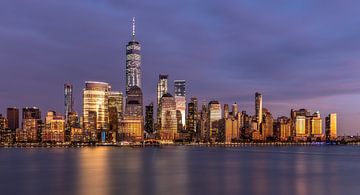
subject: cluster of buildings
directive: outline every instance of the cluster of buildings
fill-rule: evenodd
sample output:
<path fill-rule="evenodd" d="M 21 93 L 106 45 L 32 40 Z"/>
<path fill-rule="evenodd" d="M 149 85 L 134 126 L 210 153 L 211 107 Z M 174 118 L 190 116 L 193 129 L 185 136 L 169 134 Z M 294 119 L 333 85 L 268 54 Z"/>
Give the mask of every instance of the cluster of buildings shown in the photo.
<path fill-rule="evenodd" d="M 22 109 L 21 126 L 20 122 L 20 109 L 13 107 L 7 109 L 7 117 L 0 115 L 0 143 L 114 143 L 125 142 L 140 143 L 150 139 L 165 143 L 169 143 L 179 141 L 213 143 L 219 142 L 224 143 L 251 141 L 314 141 L 335 140 L 337 136 L 337 124 L 336 113 L 329 114 L 325 119 L 325 131 L 323 131 L 323 121 L 319 112 L 311 113 L 307 109 L 291 110 L 290 117 L 283 116 L 275 119 L 269 110 L 263 107 L 263 98 L 261 93 L 255 93 L 255 115 L 251 116 L 244 111 L 239 112 L 237 104 L 222 104 L 218 101 L 203 102 L 200 106 L 197 97 L 192 97 L 187 101 L 185 80 L 173 80 L 173 91 L 169 85 L 169 75 L 160 74 L 157 86 L 157 101 L 144 106 L 141 84 L 141 45 L 135 38 L 135 21 L 133 20 L 132 38 L 126 46 L 126 78 L 125 95 L 120 91 L 113 90 L 107 82 L 86 81 L 83 91 L 82 103 L 82 112 L 80 116 L 74 109 L 73 85 L 69 84 L 64 84 L 64 115 L 54 111 L 48 111 L 43 121 L 39 108 L 33 107 L 26 107 Z"/>

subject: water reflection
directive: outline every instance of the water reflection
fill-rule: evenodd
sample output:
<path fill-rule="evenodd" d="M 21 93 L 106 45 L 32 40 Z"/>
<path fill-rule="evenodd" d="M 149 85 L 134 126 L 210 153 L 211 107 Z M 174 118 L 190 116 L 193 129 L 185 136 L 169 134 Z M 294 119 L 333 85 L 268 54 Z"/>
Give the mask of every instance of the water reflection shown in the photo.
<path fill-rule="evenodd" d="M 95 148 L 19 149 L 0 150 L 0 184 L 1 194 L 82 194 L 179 194 L 334 194 L 356 194 L 360 189 L 357 178 L 357 174 L 360 170 L 358 148 L 333 148 L 327 149 L 306 147 L 272 148 L 236 148 L 232 149 L 222 148 L 170 147 L 158 148 L 126 148 L 96 147 Z"/>
<path fill-rule="evenodd" d="M 109 160 L 109 150 L 106 148 L 101 148 L 85 148 L 79 149 L 79 156 L 78 167 L 79 167 L 78 171 L 79 177 L 77 181 L 79 186 L 77 187 L 78 191 L 77 194 L 83 195 L 96 194 L 100 194 L 105 195 L 110 194 L 109 178 L 111 178 L 111 173 L 109 170 L 108 162 Z"/>

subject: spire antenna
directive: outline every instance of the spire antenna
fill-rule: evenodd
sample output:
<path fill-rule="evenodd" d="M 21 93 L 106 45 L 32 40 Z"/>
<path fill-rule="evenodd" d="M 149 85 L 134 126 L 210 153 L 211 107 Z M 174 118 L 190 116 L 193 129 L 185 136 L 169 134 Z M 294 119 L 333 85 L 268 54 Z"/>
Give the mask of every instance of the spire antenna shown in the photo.
<path fill-rule="evenodd" d="M 133 17 L 132 20 L 132 35 L 134 41 L 135 39 L 135 17 Z"/>

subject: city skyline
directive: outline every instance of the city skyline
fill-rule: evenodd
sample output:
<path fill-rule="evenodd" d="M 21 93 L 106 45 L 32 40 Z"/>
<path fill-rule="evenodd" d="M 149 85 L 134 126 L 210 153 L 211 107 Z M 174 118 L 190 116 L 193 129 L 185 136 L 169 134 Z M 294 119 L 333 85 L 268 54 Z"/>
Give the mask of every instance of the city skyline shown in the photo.
<path fill-rule="evenodd" d="M 324 65 L 313 66 L 309 65 L 298 66 L 302 69 L 313 68 L 315 75 L 306 76 L 307 72 L 288 67 L 284 65 L 296 65 L 296 63 L 287 63 L 280 65 L 275 65 L 270 62 L 265 63 L 257 59 L 226 62 L 227 58 L 215 55 L 224 45 L 209 51 L 211 44 L 197 45 L 190 42 L 201 43 L 204 39 L 197 40 L 191 39 L 186 47 L 182 43 L 174 44 L 175 38 L 171 37 L 167 39 L 163 34 L 185 37 L 192 33 L 185 31 L 169 31 L 165 27 L 155 28 L 148 25 L 143 14 L 136 12 L 122 15 L 104 16 L 101 20 L 110 19 L 118 24 L 116 28 L 110 25 L 100 24 L 102 22 L 89 22 L 83 25 L 89 28 L 97 27 L 89 32 L 81 31 L 87 36 L 92 36 L 99 38 L 96 33 L 112 35 L 102 41 L 77 39 L 84 51 L 80 50 L 79 59 L 67 53 L 60 55 L 66 48 L 77 49 L 68 43 L 71 39 L 67 33 L 67 39 L 56 41 L 57 45 L 50 42 L 60 38 L 62 34 L 51 33 L 52 28 L 29 27 L 30 31 L 25 37 L 33 38 L 27 46 L 35 46 L 34 50 L 28 50 L 36 53 L 29 57 L 16 45 L 0 46 L 4 57 L 3 63 L 5 67 L 0 80 L 4 83 L 9 80 L 13 82 L 10 90 L 7 85 L 1 85 L 1 92 L 0 113 L 5 114 L 7 107 L 15 106 L 21 108 L 28 106 L 38 106 L 44 115 L 48 110 L 55 110 L 63 114 L 63 85 L 68 82 L 74 84 L 74 106 L 76 111 L 81 113 L 82 106 L 81 94 L 85 80 L 95 80 L 109 83 L 116 90 L 125 91 L 125 63 L 124 46 L 131 38 L 131 19 L 134 14 L 137 19 L 137 38 L 142 44 L 142 62 L 144 105 L 156 100 L 156 83 L 159 74 L 169 74 L 169 92 L 173 95 L 173 80 L 184 79 L 187 83 L 187 102 L 194 96 L 199 98 L 199 106 L 205 98 L 208 102 L 214 99 L 219 100 L 221 104 L 238 102 L 239 110 L 245 110 L 253 115 L 253 95 L 257 90 L 264 95 L 263 107 L 269 109 L 274 116 L 289 116 L 291 109 L 309 108 L 312 112 L 320 110 L 323 115 L 334 112 L 338 113 L 339 135 L 357 133 L 357 121 L 359 114 L 355 107 L 360 104 L 353 100 L 357 97 L 355 85 L 357 81 L 351 82 L 347 80 L 341 84 L 337 82 L 343 81 L 346 76 L 356 74 L 357 70 L 352 70 L 357 65 L 350 60 L 357 60 L 354 55 L 342 66 L 351 70 L 341 71 L 337 69 L 338 62 L 329 69 Z M 240 54 L 231 52 L 233 57 L 250 52 L 261 53 L 261 49 L 253 48 L 241 48 L 230 44 L 233 49 L 239 49 Z M 208 34 L 211 43 L 229 39 L 225 36 L 237 38 L 229 33 L 215 39 L 211 36 L 219 36 L 216 31 Z M 199 24 L 207 25 L 201 20 L 191 20 L 180 17 L 176 22 L 183 20 L 185 26 Z M 326 79 L 322 80 L 313 80 L 319 76 L 324 76 L 321 71 L 327 72 L 334 81 Z M 46 48 L 55 49 L 48 52 L 53 58 L 36 54 Z M 308 55 L 307 51 L 296 47 L 297 43 L 285 46 L 295 46 L 289 49 L 299 49 L 302 55 Z M 85 50 L 86 43 L 100 47 L 93 50 Z M 49 36 L 49 40 L 38 37 L 37 31 Z M 19 21 L 4 24 L 5 27 L 15 27 Z M 9 77 L 10 73 L 22 71 L 18 77 Z M 8 34 L 4 38 L 16 38 L 19 34 Z M 23 57 L 20 61 L 9 54 L 18 54 Z M 216 63 L 205 64 L 213 57 L 217 58 Z M 281 75 L 288 74 L 290 70 L 290 75 L 283 78 L 269 78 Z M 192 51 L 201 48 L 205 50 L 189 54 L 188 48 Z M 158 17 L 151 15 L 150 20 L 157 22 Z M 282 61 L 281 57 L 275 55 L 275 62 Z M 83 7 L 92 17 L 97 15 Z M 340 71 L 343 77 L 338 76 L 332 71 Z M 303 88 L 299 80 L 310 80 L 306 81 Z M 200 32 L 194 32 L 194 36 L 199 38 Z M 267 66 L 273 66 L 273 69 L 261 69 Z M 328 59 L 324 56 L 313 61 Z M 65 24 L 64 29 L 69 30 L 70 26 Z M 259 18 L 261 25 L 265 18 Z M 267 46 L 272 45 L 265 42 L 260 42 Z M 108 28 L 97 29 L 100 25 Z M 239 44 L 247 42 L 236 40 Z M 106 52 L 98 53 L 103 48 Z M 112 6 L 104 4 L 107 9 Z M 165 50 L 160 48 L 166 44 Z M 270 54 L 266 59 L 272 59 Z M 89 72 L 87 65 L 91 65 Z M 213 70 L 202 71 L 208 68 Z M 179 44 L 183 49 L 177 48 Z M 199 29 L 205 34 L 204 29 Z M 150 9 L 156 9 L 148 5 Z M 74 24 L 79 21 L 75 19 Z M 245 64 L 250 62 L 251 66 Z M 186 72 L 181 69 L 190 70 Z M 156 42 L 150 39 L 155 38 Z M 36 10 L 42 8 L 32 8 Z M 290 79 L 292 75 L 294 80 Z"/>

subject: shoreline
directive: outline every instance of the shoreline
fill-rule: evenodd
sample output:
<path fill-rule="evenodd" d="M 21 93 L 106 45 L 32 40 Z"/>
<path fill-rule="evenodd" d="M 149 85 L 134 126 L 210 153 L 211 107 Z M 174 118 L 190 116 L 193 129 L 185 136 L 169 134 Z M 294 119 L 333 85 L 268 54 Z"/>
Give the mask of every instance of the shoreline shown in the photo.
<path fill-rule="evenodd" d="M 313 146 L 360 146 L 360 142 L 354 142 L 344 143 L 336 142 L 332 143 L 318 142 L 283 142 L 261 143 L 253 143 L 213 143 L 212 144 L 208 143 L 192 143 L 188 144 L 178 143 L 154 144 L 130 144 L 126 145 L 116 144 L 108 144 L 98 143 L 90 144 L 92 143 L 72 144 L 63 143 L 61 144 L 35 143 L 27 143 L 5 144 L 0 144 L 0 148 L 70 148 L 93 147 L 113 147 L 136 148 L 157 147 L 170 147 L 168 146 L 177 147 L 181 146 L 194 147 L 206 147 L 225 148 L 248 147 L 284 147 L 291 146 L 295 147 L 302 146 L 308 146 L 306 147 Z"/>

